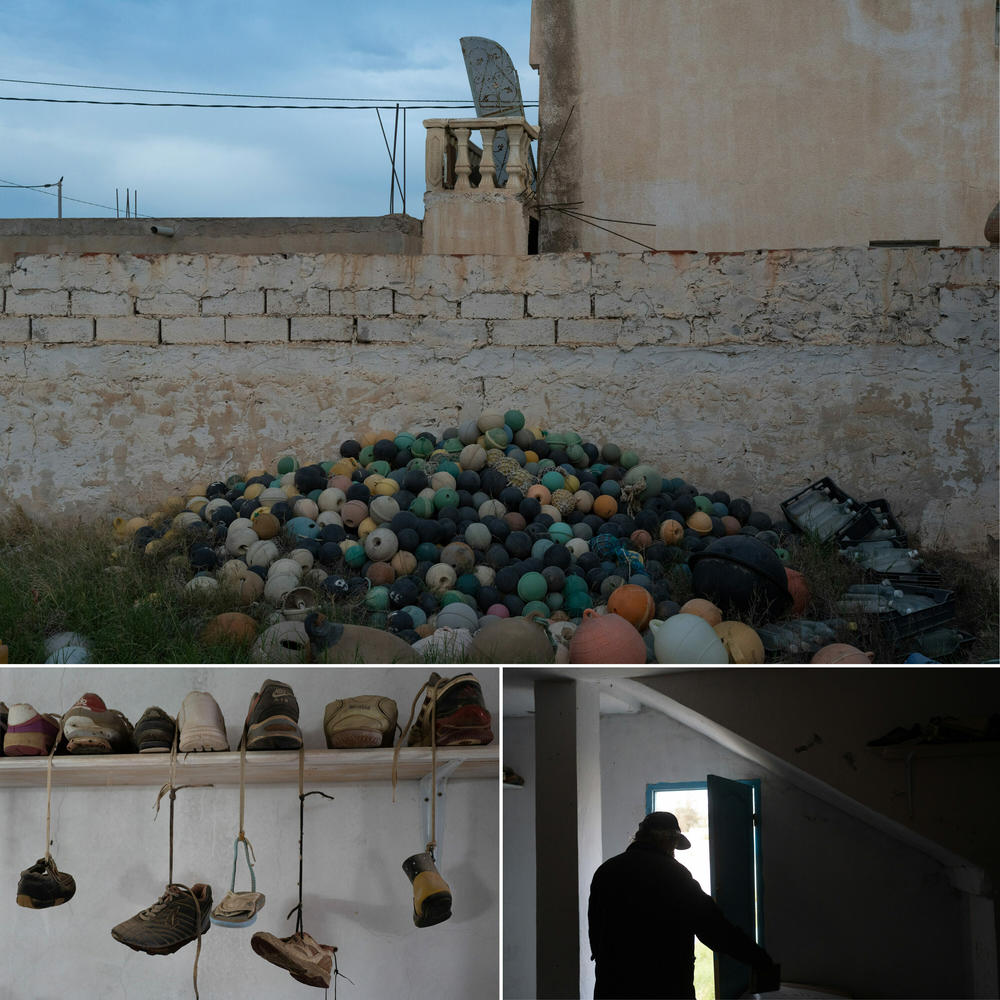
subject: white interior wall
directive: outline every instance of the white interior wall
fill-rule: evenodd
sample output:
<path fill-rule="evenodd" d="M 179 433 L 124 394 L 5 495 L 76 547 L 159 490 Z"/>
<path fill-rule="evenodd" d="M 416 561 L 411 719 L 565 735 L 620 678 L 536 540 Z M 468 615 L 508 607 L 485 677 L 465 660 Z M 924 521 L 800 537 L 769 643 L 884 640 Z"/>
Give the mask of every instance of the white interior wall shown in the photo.
<path fill-rule="evenodd" d="M 945 869 L 933 860 L 657 712 L 645 710 L 634 716 L 607 716 L 602 721 L 602 763 L 606 857 L 624 850 L 644 812 L 645 787 L 650 782 L 703 780 L 709 772 L 733 779 L 761 778 L 765 946 L 782 967 L 782 980 L 838 989 L 858 997 L 934 997 L 970 995 L 961 936 L 961 896 L 949 886 Z"/>
<path fill-rule="evenodd" d="M 510 999 L 534 997 L 536 956 L 535 917 L 535 797 L 534 764 L 535 756 L 534 719 L 530 717 L 505 717 L 503 721 L 504 742 L 503 761 L 525 779 L 525 785 L 515 788 L 505 788 L 503 802 L 503 876 L 504 896 L 503 919 L 503 996 Z"/>
<path fill-rule="evenodd" d="M 964 897 L 949 886 L 945 870 L 935 861 L 676 722 L 655 711 L 643 710 L 637 715 L 605 715 L 601 721 L 602 804 L 604 858 L 624 851 L 643 815 L 646 785 L 653 782 L 702 780 L 709 772 L 734 779 L 761 778 L 762 788 L 765 944 L 782 968 L 785 982 L 804 982 L 867 997 L 972 996 L 962 939 Z M 505 879 L 504 996 L 510 1000 L 534 997 L 534 883 L 530 860 L 533 841 L 533 718 L 506 718 L 504 760 L 525 777 L 528 794 L 508 793 L 505 799 Z"/>
<path fill-rule="evenodd" d="M 412 924 L 412 892 L 400 863 L 424 847 L 419 781 L 400 782 L 393 805 L 390 782 L 306 784 L 336 796 L 333 802 L 314 795 L 305 800 L 304 928 L 320 942 L 337 945 L 340 968 L 356 985 L 340 982 L 341 996 L 458 1000 L 496 995 L 498 984 L 498 787 L 493 780 L 451 778 L 448 785 L 442 871 L 455 897 L 451 920 L 422 930 Z M 0 788 L 0 916 L 5 940 L 0 956 L 0 999 L 62 1000 L 67 996 L 131 1000 L 192 998 L 193 945 L 165 958 L 134 952 L 112 939 L 109 929 L 157 900 L 168 875 L 168 800 L 154 822 L 153 805 L 158 789 L 152 787 L 60 788 L 56 777 L 52 800 L 53 857 L 77 882 L 76 896 L 65 905 L 36 912 L 17 907 L 15 899 L 19 871 L 34 863 L 44 850 L 46 788 Z M 174 714 L 190 690 L 211 690 L 223 711 L 231 745 L 236 745 L 251 696 L 270 675 L 291 684 L 299 702 L 306 749 L 323 749 L 322 710 L 331 700 L 371 692 L 395 698 L 403 724 L 428 668 L 73 668 L 0 669 L 0 700 L 27 701 L 41 711 L 64 712 L 84 691 L 94 691 L 134 721 L 154 703 Z M 245 829 L 256 853 L 257 887 L 268 899 L 252 929 L 211 928 L 203 940 L 197 980 L 203 998 L 319 996 L 255 954 L 249 940 L 258 929 L 284 937 L 295 929 L 286 915 L 298 899 L 298 796 L 295 782 L 285 785 L 247 785 Z M 174 880 L 184 883 L 210 882 L 216 900 L 228 890 L 239 811 L 239 784 L 179 791 L 175 808 Z M 488 707 L 496 719 L 499 702 L 497 669 L 477 669 Z M 236 888 L 250 887 L 242 858 Z"/>

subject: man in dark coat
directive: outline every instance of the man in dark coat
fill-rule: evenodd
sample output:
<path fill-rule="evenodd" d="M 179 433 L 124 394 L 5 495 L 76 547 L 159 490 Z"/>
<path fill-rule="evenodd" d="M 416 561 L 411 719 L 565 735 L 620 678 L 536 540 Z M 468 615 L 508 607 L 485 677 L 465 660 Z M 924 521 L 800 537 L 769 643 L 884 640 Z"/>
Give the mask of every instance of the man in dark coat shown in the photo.
<path fill-rule="evenodd" d="M 664 1000 L 693 1000 L 694 935 L 714 951 L 720 951 L 752 966 L 758 975 L 757 991 L 779 989 L 779 970 L 768 954 L 740 929 L 727 920 L 715 902 L 703 891 L 687 869 L 674 859 L 674 850 L 691 848 L 690 842 L 680 831 L 678 821 L 671 812 L 653 812 L 644 818 L 627 850 L 603 863 L 592 878 L 589 903 L 589 933 L 592 957 L 596 963 L 595 999 Z"/>

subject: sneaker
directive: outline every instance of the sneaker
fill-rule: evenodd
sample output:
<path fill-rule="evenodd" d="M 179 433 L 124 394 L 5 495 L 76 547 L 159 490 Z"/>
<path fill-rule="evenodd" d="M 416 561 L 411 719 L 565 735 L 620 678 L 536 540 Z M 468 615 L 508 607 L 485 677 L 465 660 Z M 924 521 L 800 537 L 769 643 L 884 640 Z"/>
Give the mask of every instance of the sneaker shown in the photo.
<path fill-rule="evenodd" d="M 452 894 L 446 882 L 436 869 L 432 855 L 425 851 L 412 856 L 403 861 L 402 868 L 412 883 L 414 897 L 413 922 L 418 927 L 428 927 L 442 922 L 451 917 Z"/>
<path fill-rule="evenodd" d="M 392 698 L 375 695 L 363 695 L 331 702 L 326 706 L 323 726 L 328 748 L 365 748 L 392 747 L 397 721 L 397 704 Z"/>
<path fill-rule="evenodd" d="M 242 927 L 249 926 L 255 922 L 257 914 L 263 907 L 265 902 L 264 894 L 253 891 L 237 892 L 230 890 L 211 913 L 211 921 L 218 925 L 228 927 Z"/>
<path fill-rule="evenodd" d="M 108 709 L 100 697 L 92 693 L 84 693 L 63 717 L 63 731 L 66 738 L 68 752 L 83 754 L 134 753 L 133 727 L 129 721 L 121 712 Z"/>
<path fill-rule="evenodd" d="M 229 747 L 223 716 L 219 707 L 212 695 L 206 692 L 192 691 L 185 697 L 177 720 L 179 728 L 179 752 L 184 753 L 192 751 L 228 751 Z"/>
<path fill-rule="evenodd" d="M 8 714 L 8 724 L 3 743 L 5 754 L 13 756 L 45 756 L 50 752 L 59 730 L 59 720 L 55 715 L 38 713 L 31 705 L 24 703 L 11 705 Z"/>
<path fill-rule="evenodd" d="M 437 704 L 434 714 L 436 722 L 436 741 L 437 746 L 462 745 L 481 745 L 493 742 L 490 713 L 486 710 L 480 684 L 470 672 L 449 679 L 440 677 L 436 672 L 431 674 L 428 682 L 429 688 L 416 721 L 408 733 L 407 746 L 430 746 L 432 710 L 436 696 Z"/>
<path fill-rule="evenodd" d="M 17 890 L 16 904 L 27 908 L 40 909 L 63 904 L 74 896 L 76 888 L 75 881 L 71 875 L 59 871 L 53 859 L 49 857 L 40 859 L 36 864 L 21 872 Z"/>
<path fill-rule="evenodd" d="M 175 721 L 163 710 L 157 706 L 147 708 L 135 726 L 134 735 L 139 753 L 154 753 L 169 752 L 172 748 L 176 727 Z"/>
<path fill-rule="evenodd" d="M 274 680 L 266 680 L 260 691 L 252 697 L 247 718 L 247 750 L 296 750 L 302 748 L 302 735 L 298 725 L 299 711 L 298 704 L 290 686 Z"/>
<path fill-rule="evenodd" d="M 288 971 L 294 979 L 307 985 L 324 988 L 329 987 L 332 969 L 332 957 L 337 948 L 333 946 L 320 944 L 304 931 L 285 938 L 279 938 L 267 932 L 256 932 L 250 940 L 254 951 L 268 962 Z"/>
<path fill-rule="evenodd" d="M 199 883 L 189 889 L 179 884 L 170 884 L 156 903 L 113 928 L 111 932 L 114 939 L 133 949 L 153 955 L 172 954 L 188 943 L 207 932 L 211 924 L 212 894 L 210 885 Z"/>

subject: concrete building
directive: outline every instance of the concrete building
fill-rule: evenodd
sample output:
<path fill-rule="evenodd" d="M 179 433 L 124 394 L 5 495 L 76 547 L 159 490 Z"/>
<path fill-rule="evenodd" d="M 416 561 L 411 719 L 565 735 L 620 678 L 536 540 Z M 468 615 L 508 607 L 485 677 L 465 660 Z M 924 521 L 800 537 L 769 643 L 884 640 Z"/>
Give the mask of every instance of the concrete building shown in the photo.
<path fill-rule="evenodd" d="M 895 729 L 942 714 L 976 718 L 1000 701 L 1000 678 L 994 670 L 678 670 L 587 667 L 533 671 L 506 668 L 504 674 L 504 763 L 524 778 L 524 786 L 504 788 L 504 998 L 592 997 L 594 969 L 586 940 L 589 881 L 602 861 L 624 850 L 647 809 L 647 787 L 654 784 L 704 782 L 707 775 L 761 782 L 755 822 L 760 849 L 760 914 L 764 946 L 782 968 L 782 982 L 810 989 L 775 994 L 799 997 L 995 997 L 998 992 L 995 885 L 1000 871 L 998 803 L 986 790 L 995 783 L 998 743 L 872 748 L 865 744 Z"/>
<path fill-rule="evenodd" d="M 829 2 L 709 0 L 533 0 L 530 61 L 540 73 L 540 170 L 544 176 L 540 204 L 577 203 L 575 210 L 598 218 L 654 223 L 655 229 L 601 221 L 599 225 L 659 250 L 741 251 L 759 248 L 867 246 L 870 241 L 939 240 L 941 246 L 981 246 L 986 218 L 997 201 L 998 163 L 997 13 L 994 0 L 835 0 Z M 555 210 L 541 211 L 542 251 L 634 249 L 635 244 Z"/>

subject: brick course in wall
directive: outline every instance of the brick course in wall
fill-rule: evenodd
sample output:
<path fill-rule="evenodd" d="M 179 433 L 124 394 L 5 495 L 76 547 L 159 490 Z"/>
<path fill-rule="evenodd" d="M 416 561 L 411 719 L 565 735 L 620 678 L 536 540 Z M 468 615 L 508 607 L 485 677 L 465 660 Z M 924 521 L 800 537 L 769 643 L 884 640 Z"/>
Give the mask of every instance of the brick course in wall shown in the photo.
<path fill-rule="evenodd" d="M 276 449 L 307 448 L 322 440 L 334 413 L 344 437 L 358 424 L 444 427 L 479 409 L 518 405 L 542 426 L 573 426 L 597 439 L 635 441 L 646 455 L 696 482 L 776 500 L 825 473 L 861 494 L 906 496 L 923 531 L 945 532 L 970 548 L 996 532 L 997 250 L 989 248 L 827 248 L 736 253 L 557 254 L 527 257 L 300 254 L 26 255 L 0 272 L 0 387 L 7 420 L 5 500 L 44 508 L 84 497 L 98 506 L 120 504 L 135 484 L 111 450 L 89 477 L 71 476 L 103 429 L 102 416 L 129 398 L 137 411 L 120 432 L 132 462 L 150 461 L 143 488 L 212 473 L 219 462 L 267 463 Z M 58 428 L 46 400 L 73 386 Z M 321 424 L 314 423 L 315 400 L 323 400 Z"/>

